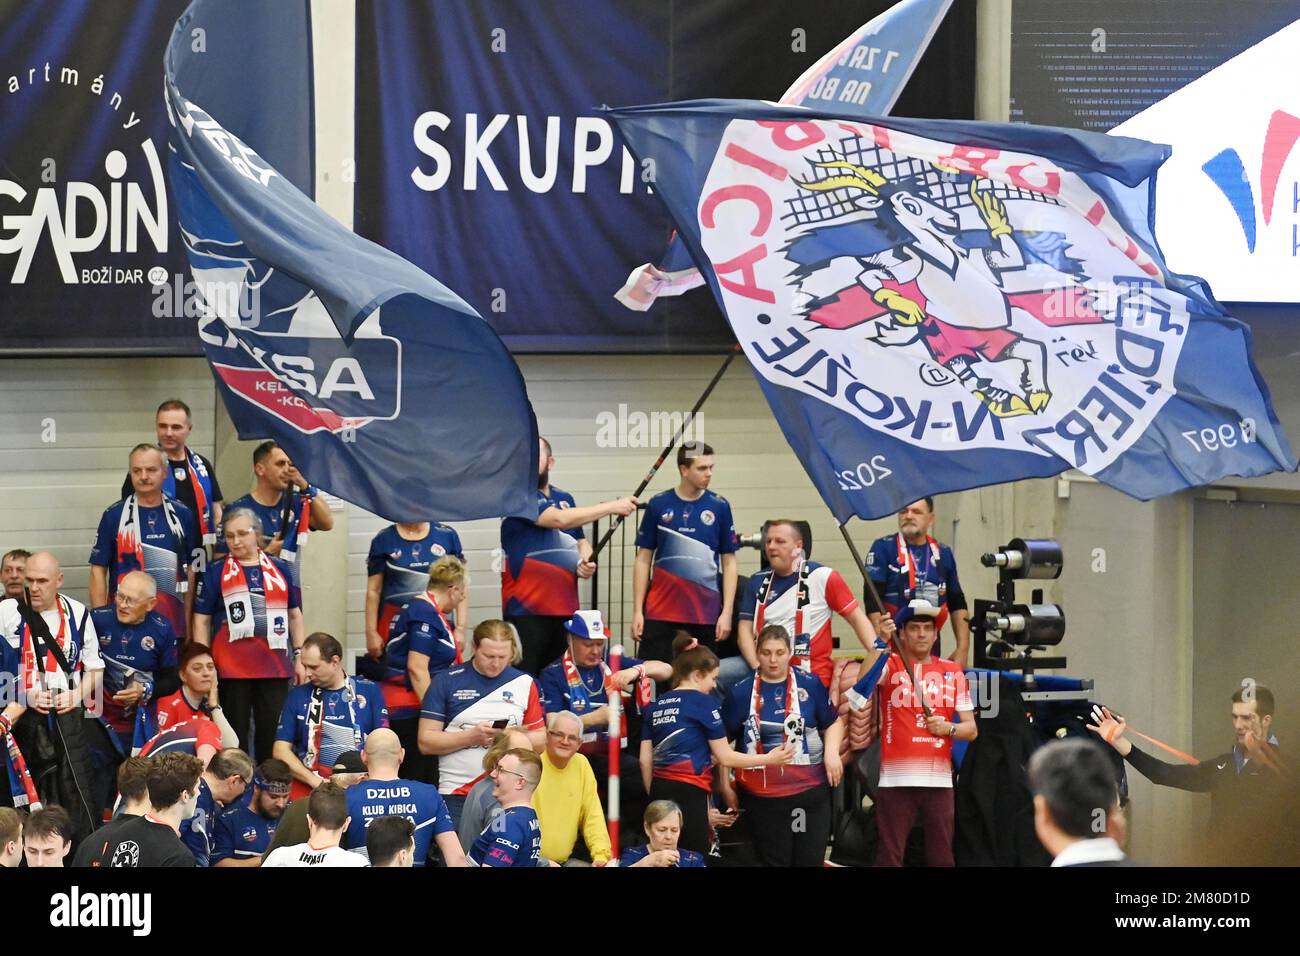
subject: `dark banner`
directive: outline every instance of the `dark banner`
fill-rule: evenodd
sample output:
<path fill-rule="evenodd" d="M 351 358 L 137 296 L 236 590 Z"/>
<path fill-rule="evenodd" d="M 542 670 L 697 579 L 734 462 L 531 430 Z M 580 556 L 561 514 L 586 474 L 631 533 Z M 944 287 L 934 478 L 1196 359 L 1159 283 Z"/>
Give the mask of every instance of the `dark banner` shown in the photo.
<path fill-rule="evenodd" d="M 649 313 L 630 312 L 612 298 L 636 265 L 660 261 L 671 233 L 670 222 L 648 187 L 655 170 L 636 164 L 598 108 L 709 96 L 777 99 L 813 62 L 892 2 L 816 4 L 809 7 L 717 0 L 586 0 L 363 2 L 358 3 L 355 228 L 359 233 L 403 255 L 464 297 L 518 351 L 713 351 L 735 340 L 706 289 L 659 301 Z M 954 4 L 894 111 L 898 115 L 959 118 L 973 116 L 974 4 Z"/>
<path fill-rule="evenodd" d="M 167 116 L 161 92 L 162 56 L 175 21 L 186 7 L 186 0 L 98 0 L 0 0 L 0 295 L 0 342 L 6 352 L 125 351 L 193 354 L 199 351 L 193 315 L 185 317 L 185 259 L 165 179 L 167 156 Z M 197 35 L 191 42 L 203 46 L 206 38 Z"/>

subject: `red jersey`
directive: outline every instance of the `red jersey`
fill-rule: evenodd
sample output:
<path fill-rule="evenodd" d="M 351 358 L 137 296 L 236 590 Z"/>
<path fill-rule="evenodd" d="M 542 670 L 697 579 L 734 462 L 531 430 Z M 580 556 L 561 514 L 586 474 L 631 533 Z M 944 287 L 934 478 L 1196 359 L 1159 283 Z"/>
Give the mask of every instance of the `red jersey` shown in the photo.
<path fill-rule="evenodd" d="M 179 690 L 174 693 L 157 701 L 156 706 L 156 717 L 158 729 L 161 732 L 183 723 L 193 720 L 204 720 L 212 723 L 210 715 L 205 711 L 191 706 L 185 698 L 183 690 Z"/>
<path fill-rule="evenodd" d="M 891 653 L 876 693 L 882 694 L 881 763 L 879 787 L 952 787 L 952 738 L 935 736 L 926 728 L 925 714 L 900 656 Z M 933 714 L 953 723 L 957 711 L 974 713 L 963 668 L 955 662 L 933 657 L 921 666 L 921 680 L 926 700 Z"/>

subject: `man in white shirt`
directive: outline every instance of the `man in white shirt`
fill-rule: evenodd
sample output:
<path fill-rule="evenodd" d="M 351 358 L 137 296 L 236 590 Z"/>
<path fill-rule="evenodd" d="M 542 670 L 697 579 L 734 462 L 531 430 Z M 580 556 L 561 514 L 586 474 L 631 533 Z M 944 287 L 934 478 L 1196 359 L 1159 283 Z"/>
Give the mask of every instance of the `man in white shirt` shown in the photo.
<path fill-rule="evenodd" d="M 1132 865 L 1120 848 L 1126 828 L 1118 797 L 1117 774 L 1107 754 L 1091 741 L 1077 738 L 1050 742 L 1034 753 L 1028 767 L 1030 787 L 1034 794 L 1035 828 L 1041 843 L 1054 856 L 1052 867 L 1111 867 Z"/>
<path fill-rule="evenodd" d="M 39 781 L 41 803 L 62 805 L 70 811 L 77 840 L 98 825 L 97 814 L 82 795 L 91 793 L 90 753 L 84 731 L 83 713 L 98 714 L 101 706 L 101 679 L 104 667 L 93 622 L 85 605 L 59 593 L 65 580 L 58 560 L 49 552 L 39 552 L 28 557 L 24 572 L 28 600 L 24 602 L 11 598 L 0 601 L 0 639 L 4 640 L 3 655 L 18 678 L 18 694 L 0 713 L 0 739 L 12 732 L 33 781 Z M 42 735 L 53 745 L 54 760 L 42 760 L 40 754 L 51 752 Z"/>
<path fill-rule="evenodd" d="M 359 853 L 342 849 L 339 843 L 350 822 L 347 807 L 346 791 L 328 780 L 315 789 L 308 798 L 307 815 L 309 839 L 306 843 L 281 847 L 271 852 L 263 863 L 263 867 L 364 867 L 368 865 L 366 858 Z"/>

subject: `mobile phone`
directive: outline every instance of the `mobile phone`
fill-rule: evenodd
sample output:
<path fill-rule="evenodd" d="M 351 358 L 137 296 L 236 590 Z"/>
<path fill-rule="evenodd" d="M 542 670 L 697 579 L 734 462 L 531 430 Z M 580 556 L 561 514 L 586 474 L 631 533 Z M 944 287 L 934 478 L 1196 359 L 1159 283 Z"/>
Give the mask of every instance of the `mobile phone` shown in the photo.
<path fill-rule="evenodd" d="M 493 722 L 493 728 L 499 730 L 505 729 L 509 724 L 509 718 L 503 718 Z"/>

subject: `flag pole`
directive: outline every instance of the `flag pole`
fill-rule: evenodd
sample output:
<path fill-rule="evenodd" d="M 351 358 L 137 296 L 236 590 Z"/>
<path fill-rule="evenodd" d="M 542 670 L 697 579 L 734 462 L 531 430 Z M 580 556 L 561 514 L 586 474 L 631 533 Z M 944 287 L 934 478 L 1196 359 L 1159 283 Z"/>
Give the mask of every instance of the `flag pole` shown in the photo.
<path fill-rule="evenodd" d="M 665 447 L 633 493 L 632 497 L 640 496 L 680 440 L 686 427 L 692 423 L 703 405 L 719 382 L 732 362 L 742 350 L 738 343 L 728 354 L 692 409 L 677 430 L 669 444 Z M 624 521 L 627 516 L 619 516 L 612 523 L 593 550 L 592 558 L 598 555 Z"/>
<path fill-rule="evenodd" d="M 882 614 L 887 613 L 883 600 L 866 570 L 866 566 L 856 546 L 847 530 L 847 521 L 838 524 L 839 529 L 869 592 Z M 931 710 L 919 685 L 913 665 L 899 634 L 895 633 L 893 640 L 894 649 L 899 655 L 913 684 L 914 691 L 926 716 L 931 716 Z"/>
<path fill-rule="evenodd" d="M 622 734 L 622 693 L 620 687 L 614 686 L 607 689 L 609 722 L 608 737 L 608 772 L 607 801 L 608 827 L 611 846 L 610 866 L 618 866 L 620 850 L 620 769 Z M 623 646 L 619 644 L 611 648 L 609 665 L 612 674 L 617 674 L 622 666 Z"/>

